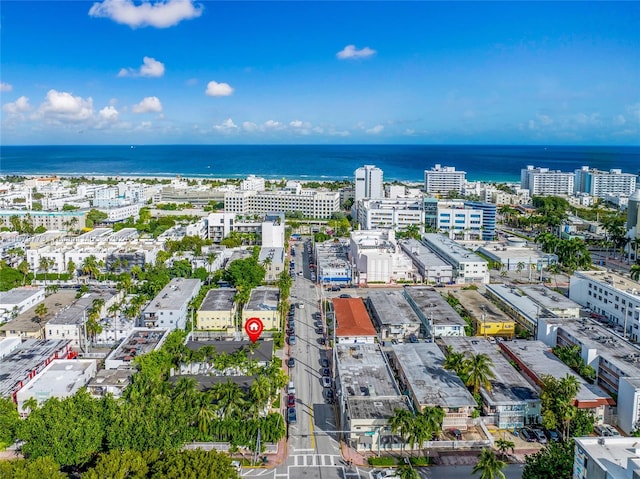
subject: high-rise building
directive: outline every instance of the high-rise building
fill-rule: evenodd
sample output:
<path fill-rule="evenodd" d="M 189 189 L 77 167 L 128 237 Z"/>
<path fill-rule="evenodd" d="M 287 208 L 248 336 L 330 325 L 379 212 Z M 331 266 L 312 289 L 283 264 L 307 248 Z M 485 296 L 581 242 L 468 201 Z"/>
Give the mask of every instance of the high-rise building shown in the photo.
<path fill-rule="evenodd" d="M 464 185 L 466 176 L 466 172 L 462 171 L 456 171 L 454 167 L 443 167 L 439 164 L 437 164 L 430 170 L 425 170 L 425 192 L 433 194 L 447 195 L 451 192 L 454 191 L 458 193 L 462 192 Z"/>
<path fill-rule="evenodd" d="M 526 168 L 521 170 L 521 187 L 529 190 L 531 196 L 538 195 L 573 195 L 574 191 L 574 173 L 567 173 L 556 170 L 551 170 L 548 168 L 536 168 L 529 164 Z"/>
<path fill-rule="evenodd" d="M 354 171 L 355 179 L 355 203 L 357 204 L 359 200 L 366 199 L 375 199 L 384 198 L 383 171 L 373 165 L 365 165 L 357 169 Z"/>
<path fill-rule="evenodd" d="M 633 194 L 636 188 L 637 178 L 636 174 L 624 173 L 619 169 L 612 169 L 608 171 L 603 171 L 595 169 L 590 169 L 587 165 L 575 171 L 575 177 L 574 184 L 576 192 L 581 192 L 602 198 L 609 194 L 627 196 Z"/>

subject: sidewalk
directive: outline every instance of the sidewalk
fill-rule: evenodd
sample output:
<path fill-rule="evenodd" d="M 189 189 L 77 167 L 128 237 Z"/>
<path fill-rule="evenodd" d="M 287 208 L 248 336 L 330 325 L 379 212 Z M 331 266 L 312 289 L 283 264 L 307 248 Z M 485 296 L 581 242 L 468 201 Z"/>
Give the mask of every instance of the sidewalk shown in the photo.
<path fill-rule="evenodd" d="M 343 459 L 347 462 L 352 461 L 352 464 L 358 466 L 364 466 L 368 464 L 366 459 L 363 455 L 359 453 L 354 449 L 350 447 L 345 443 L 341 440 L 341 451 Z"/>

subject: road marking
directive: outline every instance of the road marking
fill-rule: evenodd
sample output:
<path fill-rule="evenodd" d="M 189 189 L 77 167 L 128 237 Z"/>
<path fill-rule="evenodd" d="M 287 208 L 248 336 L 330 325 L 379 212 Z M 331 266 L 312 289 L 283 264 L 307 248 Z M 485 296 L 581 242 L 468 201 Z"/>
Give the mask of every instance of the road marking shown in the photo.
<path fill-rule="evenodd" d="M 313 426 L 314 421 L 313 410 L 313 405 L 309 408 L 310 414 L 310 427 L 311 445 L 311 449 L 314 450 L 316 446 L 315 443 L 314 424 Z"/>
<path fill-rule="evenodd" d="M 305 452 L 313 451 L 316 449 L 308 448 L 303 448 L 305 449 L 292 448 L 294 447 L 290 448 L 294 451 Z"/>

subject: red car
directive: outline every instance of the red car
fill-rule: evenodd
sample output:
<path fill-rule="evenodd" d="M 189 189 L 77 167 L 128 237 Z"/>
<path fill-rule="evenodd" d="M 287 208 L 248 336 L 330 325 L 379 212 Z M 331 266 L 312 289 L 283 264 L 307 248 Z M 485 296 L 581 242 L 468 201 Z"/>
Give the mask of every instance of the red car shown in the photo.
<path fill-rule="evenodd" d="M 287 407 L 295 407 L 295 395 L 293 394 L 288 394 Z"/>

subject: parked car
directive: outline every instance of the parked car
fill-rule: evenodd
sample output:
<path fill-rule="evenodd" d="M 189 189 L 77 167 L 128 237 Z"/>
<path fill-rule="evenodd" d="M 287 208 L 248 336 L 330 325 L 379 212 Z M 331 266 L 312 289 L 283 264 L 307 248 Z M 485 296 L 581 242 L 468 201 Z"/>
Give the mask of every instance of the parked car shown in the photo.
<path fill-rule="evenodd" d="M 320 337 L 318 340 L 319 344 L 323 346 L 326 344 L 326 341 L 324 337 Z"/>
<path fill-rule="evenodd" d="M 453 436 L 455 440 L 462 440 L 462 434 L 460 430 L 456 428 L 454 428 L 449 430 L 449 433 Z"/>
<path fill-rule="evenodd" d="M 292 357 L 290 357 L 287 362 L 288 367 L 291 368 L 295 367 L 295 359 Z"/>
<path fill-rule="evenodd" d="M 324 376 L 321 378 L 322 382 L 322 386 L 325 388 L 330 388 L 331 386 L 331 381 L 330 377 Z"/>
<path fill-rule="evenodd" d="M 333 390 L 331 389 L 326 389 L 326 396 L 328 400 L 332 400 L 333 398 Z"/>
<path fill-rule="evenodd" d="M 288 412 L 287 417 L 289 424 L 294 424 L 297 422 L 297 418 L 296 411 L 295 407 L 290 407 L 289 409 L 288 407 Z"/>
<path fill-rule="evenodd" d="M 527 428 L 521 428 L 520 433 L 520 437 L 522 437 L 525 441 L 529 442 L 533 442 L 537 441 L 535 436 L 531 430 Z"/>
<path fill-rule="evenodd" d="M 331 374 L 331 372 L 329 368 L 326 367 L 321 369 L 323 370 L 321 371 L 323 376 L 330 376 Z"/>
<path fill-rule="evenodd" d="M 289 394 L 295 395 L 296 392 L 293 380 L 288 383 L 287 392 Z"/>
<path fill-rule="evenodd" d="M 414 334 L 410 334 L 409 339 L 410 343 L 417 343 L 419 342 L 417 336 Z"/>
<path fill-rule="evenodd" d="M 324 367 L 328 367 L 329 365 L 329 363 L 327 358 L 321 358 L 321 366 Z"/>
<path fill-rule="evenodd" d="M 386 470 L 381 470 L 373 471 L 373 478 L 376 479 L 395 479 L 399 478 L 399 477 L 394 469 L 384 469 Z"/>
<path fill-rule="evenodd" d="M 339 297 L 344 299 L 351 298 L 351 295 L 347 294 L 341 294 Z"/>
<path fill-rule="evenodd" d="M 553 429 L 551 430 L 547 430 L 547 435 L 549 440 L 553 442 L 560 442 L 561 440 L 561 436 L 558 430 Z"/>
<path fill-rule="evenodd" d="M 323 334 L 323 329 L 320 327 L 315 330 L 317 334 Z"/>
<path fill-rule="evenodd" d="M 292 345 L 296 344 L 296 336 L 294 335 L 290 335 L 288 338 L 288 342 L 291 346 Z"/>
<path fill-rule="evenodd" d="M 287 399 L 287 407 L 295 407 L 296 400 L 295 398 L 295 394 L 288 394 Z"/>
<path fill-rule="evenodd" d="M 542 430 L 537 428 L 534 428 L 531 430 L 535 437 L 536 441 L 540 443 L 541 444 L 545 444 L 548 442 L 546 436 Z"/>

